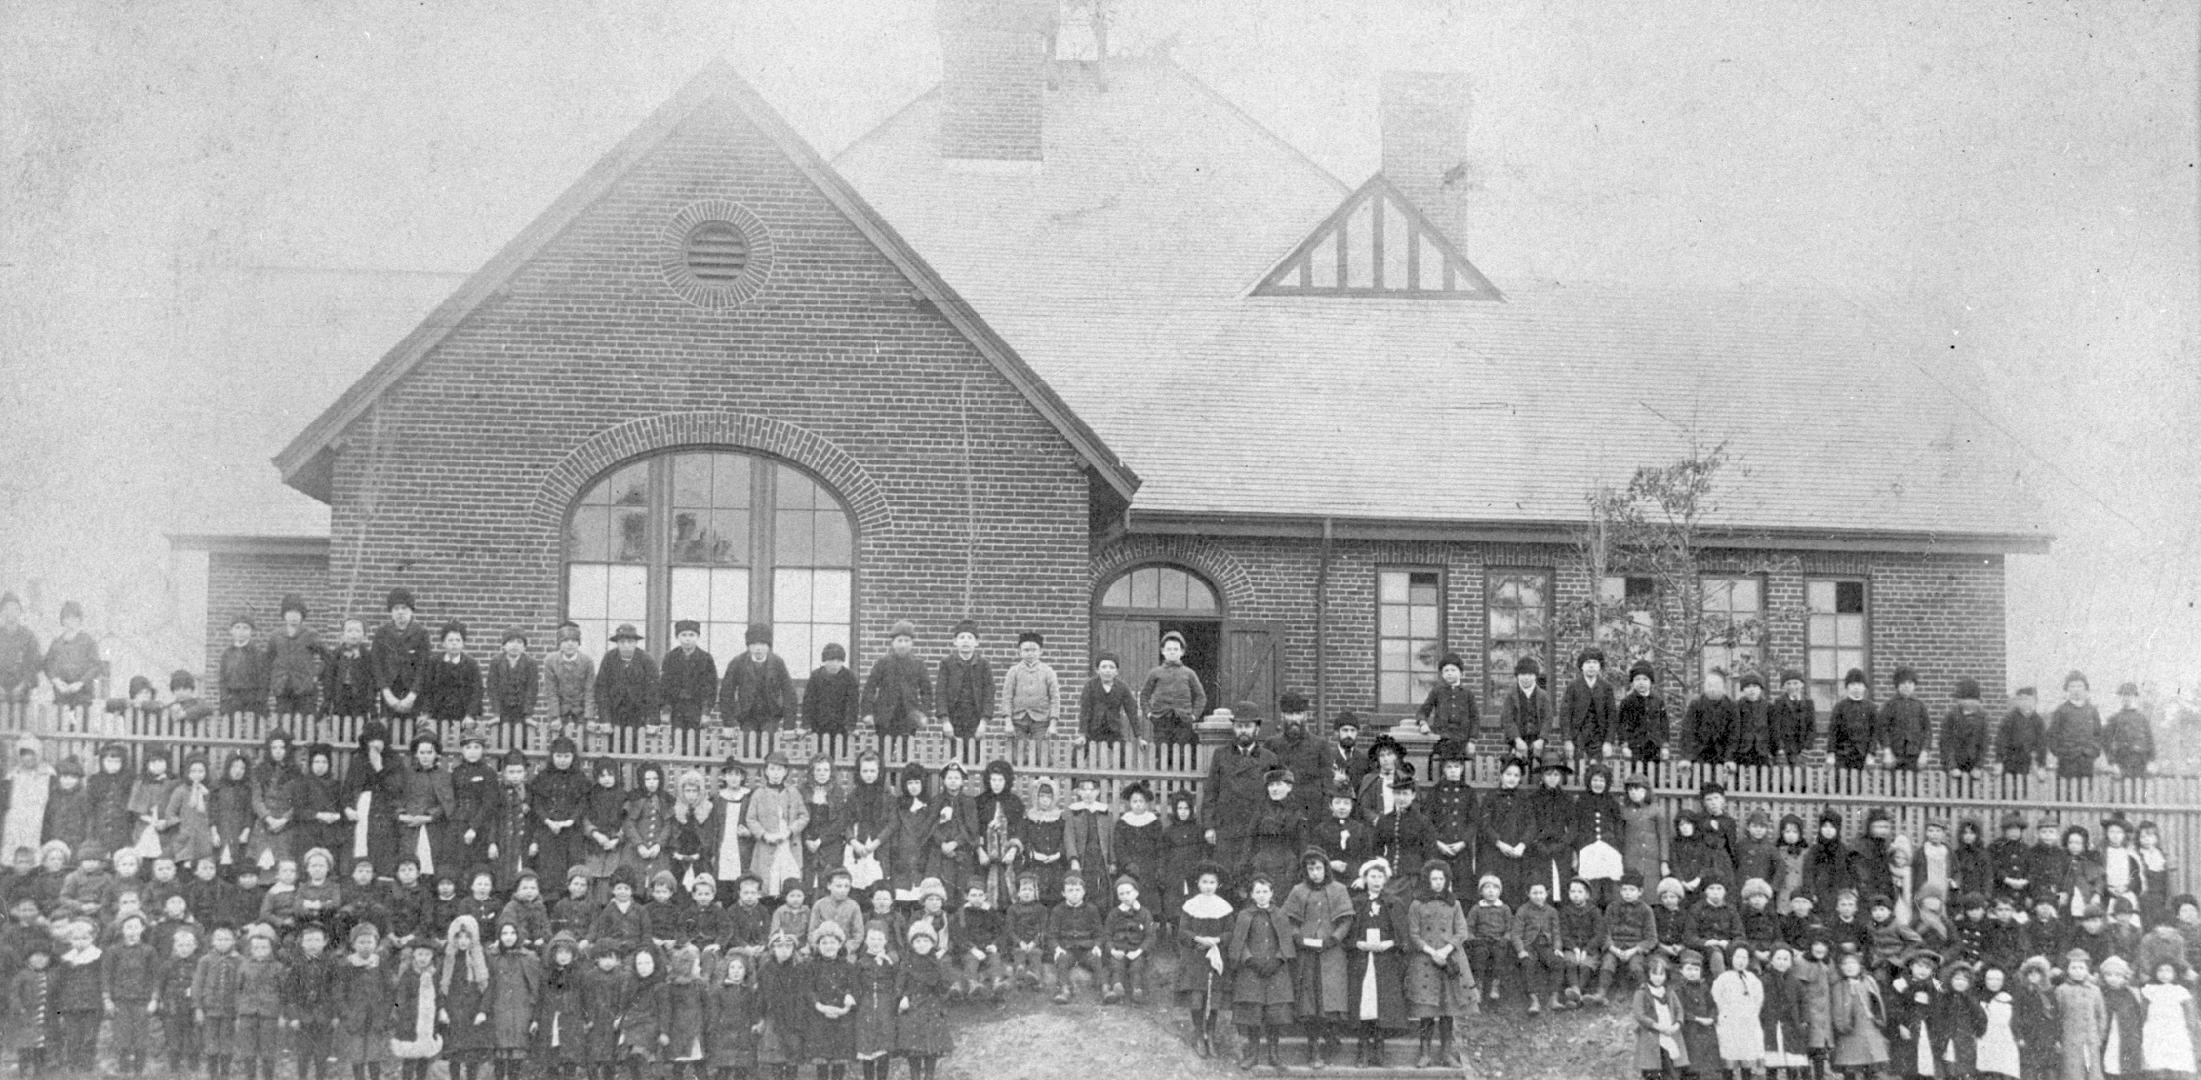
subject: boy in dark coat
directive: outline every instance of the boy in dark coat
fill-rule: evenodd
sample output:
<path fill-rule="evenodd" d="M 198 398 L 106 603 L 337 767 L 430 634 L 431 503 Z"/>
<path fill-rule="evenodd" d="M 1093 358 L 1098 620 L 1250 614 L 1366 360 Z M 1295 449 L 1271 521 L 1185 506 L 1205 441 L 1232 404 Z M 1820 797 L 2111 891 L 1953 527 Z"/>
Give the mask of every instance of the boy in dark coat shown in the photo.
<path fill-rule="evenodd" d="M 828 643 L 821 651 L 821 664 L 811 672 L 801 706 L 803 725 L 810 731 L 821 735 L 846 733 L 854 729 L 860 714 L 859 708 L 860 688 L 856 676 L 846 665 L 846 650 L 840 643 Z"/>
<path fill-rule="evenodd" d="M 2101 716 L 2089 700 L 2090 685 L 2084 673 L 2072 670 L 2063 682 L 2067 700 L 2057 706 L 2050 723 L 2047 739 L 2048 750 L 2054 757 L 2058 777 L 2062 779 L 2084 779 L 2093 777 L 2096 762 L 2102 755 L 2103 734 Z"/>
<path fill-rule="evenodd" d="M 326 650 L 315 631 L 305 625 L 306 606 L 300 594 L 290 593 L 283 597 L 279 608 L 284 626 L 271 635 L 268 647 L 270 666 L 270 687 L 273 694 L 275 713 L 289 715 L 315 715 L 319 707 L 321 675 L 326 663 Z"/>
<path fill-rule="evenodd" d="M 939 661 L 936 672 L 936 701 L 938 710 L 948 722 L 957 738 L 972 738 L 993 704 L 995 684 L 991 666 L 980 651 L 976 623 L 965 618 L 955 625 L 952 632 L 953 650 Z"/>
<path fill-rule="evenodd" d="M 499 653 L 492 658 L 487 670 L 488 699 L 498 718 L 508 728 L 532 717 L 537 701 L 540 675 L 539 662 L 528 652 L 525 632 L 513 627 L 502 634 Z"/>
<path fill-rule="evenodd" d="M 1736 702 L 1736 723 L 1730 756 L 1734 764 L 1745 766 L 1761 766 L 1773 763 L 1773 745 L 1769 705 L 1764 699 L 1765 686 L 1762 677 L 1753 672 L 1742 676 L 1739 682 L 1740 699 Z"/>
<path fill-rule="evenodd" d="M 343 623 L 341 641 L 326 653 L 322 677 L 321 702 L 328 716 L 363 717 L 374 715 L 377 705 L 377 692 L 373 662 L 367 647 L 363 622 L 356 618 L 346 618 Z"/>
<path fill-rule="evenodd" d="M 1440 681 L 1431 688 L 1417 714 L 1421 733 L 1464 742 L 1473 739 L 1478 733 L 1479 722 L 1474 695 L 1464 680 L 1465 667 L 1463 659 L 1456 653 L 1446 653 L 1439 665 Z"/>
<path fill-rule="evenodd" d="M 410 589 L 399 587 L 391 590 L 385 600 L 389 621 L 376 628 L 370 648 L 374 684 L 383 714 L 390 717 L 410 716 L 416 711 L 422 672 L 429 658 L 431 645 L 426 627 L 414 621 L 415 603 Z"/>
<path fill-rule="evenodd" d="M 1799 763 L 1803 754 L 1811 749 L 1816 739 L 1816 702 L 1810 697 L 1802 671 L 1788 668 L 1781 675 L 1782 691 L 1769 707 L 1769 724 L 1771 728 L 1774 754 L 1781 765 Z"/>
<path fill-rule="evenodd" d="M 1656 692 L 1656 669 L 1648 660 L 1638 660 L 1629 668 L 1629 687 L 1618 707 L 1616 718 L 1617 736 L 1624 756 L 1647 762 L 1668 759 L 1668 721 L 1662 697 Z"/>
<path fill-rule="evenodd" d="M 616 647 L 602 658 L 595 683 L 598 722 L 618 727 L 657 726 L 660 722 L 658 675 L 656 665 L 648 655 L 639 649 L 640 634 L 632 624 L 621 624 L 614 632 L 613 639 Z"/>
<path fill-rule="evenodd" d="M 1501 733 L 1515 758 L 1534 761 L 1541 757 L 1547 741 L 1553 734 L 1555 710 L 1550 692 L 1540 686 L 1540 666 L 1534 657 L 1522 656 L 1514 666 L 1515 684 L 1503 695 L 1501 707 Z"/>
<path fill-rule="evenodd" d="M 1731 758 L 1739 715 L 1735 702 L 1729 697 L 1724 673 L 1715 668 L 1704 673 L 1702 694 L 1690 702 L 1686 709 L 1681 740 L 1681 757 L 1686 761 L 1707 765 L 1727 763 Z"/>
<path fill-rule="evenodd" d="M 1954 702 L 1944 720 L 1940 738 L 1941 767 L 1953 774 L 1972 774 L 1980 770 L 1986 756 L 1988 736 L 1988 721 L 1980 700 L 1980 686 L 1976 679 L 1965 677 L 1957 680 L 1954 695 Z"/>
<path fill-rule="evenodd" d="M 1869 682 L 1861 669 L 1852 668 L 1845 674 L 1843 682 L 1843 699 L 1835 704 L 1830 721 L 1830 749 L 1838 768 L 1856 770 L 1864 768 L 1872 748 L 1877 712 L 1869 699 Z"/>
<path fill-rule="evenodd" d="M 1081 729 L 1078 742 L 1117 743 L 1133 737 L 1142 745 L 1152 741 L 1143 726 L 1144 717 L 1139 712 L 1136 700 L 1127 684 L 1118 677 L 1120 660 L 1113 652 L 1102 652 L 1094 663 L 1095 674 L 1081 691 L 1079 710 Z M 947 664 L 953 661 L 952 657 L 942 662 L 944 676 Z"/>
<path fill-rule="evenodd" d="M 251 618 L 239 615 L 231 624 L 232 643 L 223 653 L 218 666 L 218 685 L 222 711 L 228 715 L 246 714 L 258 716 L 266 712 L 268 700 L 268 656 L 265 648 L 253 642 L 256 626 Z"/>
<path fill-rule="evenodd" d="M 1894 679 L 1895 695 L 1883 705 L 1875 719 L 1873 742 L 1880 749 L 1884 764 L 1893 769 L 1915 771 L 1920 757 L 1927 744 L 1930 720 L 1924 704 L 1917 698 L 1917 675 L 1910 667 L 1897 668 Z"/>
<path fill-rule="evenodd" d="M 1053 999 L 1056 1004 L 1069 1004 L 1073 997 L 1073 974 L 1080 966 L 1089 971 L 1098 985 L 1106 980 L 1101 951 L 1105 919 L 1098 908 L 1086 901 L 1084 881 L 1078 874 L 1065 875 L 1061 901 L 1048 915 L 1044 947 L 1052 957 L 1058 985 Z"/>
<path fill-rule="evenodd" d="M 1589 647 L 1576 657 L 1577 678 L 1568 680 L 1560 711 L 1560 724 L 1569 757 L 1582 756 L 1595 759 L 1611 755 L 1615 750 L 1618 706 L 1611 687 L 1604 679 L 1605 656 L 1601 648 Z"/>
<path fill-rule="evenodd" d="M 675 646 L 666 653 L 661 665 L 661 687 L 663 702 L 674 728 L 693 729 L 699 727 L 704 713 L 713 710 L 719 698 L 719 670 L 712 653 L 700 647 L 700 622 L 684 618 L 674 624 Z"/>
<path fill-rule="evenodd" d="M 2155 743 L 2147 714 L 2140 708 L 2139 688 L 2134 682 L 2125 682 L 2117 689 L 2122 707 L 2106 721 L 2104 736 L 2104 755 L 2124 778 L 2145 777 L 2155 754 Z"/>
<path fill-rule="evenodd" d="M 915 624 L 901 619 L 890 630 L 890 650 L 877 661 L 863 687 L 860 710 L 880 736 L 900 736 L 914 733 L 933 713 L 932 692 L 923 661 L 915 653 Z"/>
<path fill-rule="evenodd" d="M 1996 753 L 2005 775 L 2022 775 L 2047 767 L 2047 749 L 2045 724 L 2038 711 L 2036 689 L 2028 685 L 2013 692 L 2011 706 L 2000 722 L 1996 742 Z"/>

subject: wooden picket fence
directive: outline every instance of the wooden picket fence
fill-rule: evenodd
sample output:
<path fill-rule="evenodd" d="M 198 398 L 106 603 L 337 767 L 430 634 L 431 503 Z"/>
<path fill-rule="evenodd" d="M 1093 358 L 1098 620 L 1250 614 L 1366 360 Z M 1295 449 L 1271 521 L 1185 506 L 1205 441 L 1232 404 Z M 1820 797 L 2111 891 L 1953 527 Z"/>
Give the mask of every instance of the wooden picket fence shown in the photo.
<path fill-rule="evenodd" d="M 1813 764 L 1791 767 L 1709 767 L 1663 762 L 1646 765 L 1614 762 L 1615 793 L 1630 773 L 1646 778 L 1656 797 L 1676 805 L 1692 802 L 1704 781 L 1716 779 L 1727 788 L 1730 813 L 1740 819 L 1761 808 L 1775 819 L 1794 813 L 1810 827 L 1823 808 L 1842 812 L 1853 836 L 1873 809 L 1888 811 L 1900 832 L 1917 838 L 1929 820 L 1948 824 L 1953 842 L 1959 822 L 1976 819 L 1992 841 L 2001 816 L 2015 809 L 2035 825 L 2045 821 L 2096 828 L 2112 814 L 2156 824 L 2182 883 L 2190 867 L 2201 866 L 2201 777 L 2097 778 L 2080 781 L 1985 772 L 1979 780 L 1937 771 L 1837 770 Z M 823 755 L 845 776 L 865 750 L 878 751 L 889 773 L 911 762 L 934 772 L 952 760 L 972 774 L 968 789 L 977 790 L 977 773 L 995 759 L 1010 762 L 1026 799 L 1040 777 L 1062 784 L 1091 775 L 1109 801 L 1134 782 L 1144 783 L 1160 800 L 1179 790 L 1198 793 L 1213 746 L 1228 738 L 1227 724 L 1202 732 L 1208 743 L 1175 745 L 1098 744 L 1081 747 L 1065 734 L 1021 741 L 1001 725 L 989 724 L 973 739 L 958 739 L 939 729 L 883 739 L 868 731 L 834 736 L 721 728 L 679 729 L 617 728 L 579 738 L 582 756 L 620 761 L 630 770 L 645 761 L 714 775 L 729 761 L 744 765 L 755 780 L 767 755 L 783 752 L 798 770 Z M 48 763 L 73 754 L 90 770 L 100 743 L 163 747 L 178 758 L 200 753 L 217 762 L 231 751 L 257 752 L 267 734 L 282 729 L 299 745 L 324 741 L 339 749 L 337 768 L 343 770 L 364 718 L 222 715 L 187 722 L 157 711 L 57 710 L 48 703 L 0 706 L 0 742 L 12 743 L 25 733 L 37 735 Z M 481 724 L 491 757 L 515 746 L 534 759 L 545 757 L 554 733 L 533 725 Z M 1497 787 L 1501 755 L 1480 747 L 1470 768 L 1470 781 L 1481 789 Z M 1397 735 L 1411 758 L 1423 762 L 1431 740 L 1404 730 Z M 453 753 L 460 733 L 455 727 L 438 733 Z M 415 734 L 411 725 L 401 725 L 394 737 L 399 744 Z"/>

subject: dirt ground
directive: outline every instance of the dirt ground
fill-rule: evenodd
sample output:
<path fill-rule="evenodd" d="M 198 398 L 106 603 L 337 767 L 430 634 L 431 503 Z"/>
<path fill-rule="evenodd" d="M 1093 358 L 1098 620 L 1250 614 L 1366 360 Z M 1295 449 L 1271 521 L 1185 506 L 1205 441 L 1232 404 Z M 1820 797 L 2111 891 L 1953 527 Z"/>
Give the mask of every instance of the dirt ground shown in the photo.
<path fill-rule="evenodd" d="M 1088 994 L 1071 1006 L 1053 1006 L 1039 994 L 1026 994 L 1000 1010 L 959 1008 L 950 1013 L 958 1022 L 955 1053 L 942 1063 L 941 1074 L 956 1080 L 1203 1080 L 1242 1075 L 1228 1056 L 1203 1061 L 1184 1044 L 1184 1017 L 1166 1005 L 1166 994 L 1143 1007 L 1101 1006 Z M 1623 1005 L 1528 1018 L 1512 1007 L 1471 1020 L 1465 1032 L 1467 1075 L 1478 1080 L 1592 1080 L 1631 1077 L 1632 1032 L 1623 1019 Z M 1444 1069 L 1412 1070 L 1416 1044 L 1411 1036 L 1389 1043 L 1389 1064 L 1403 1074 L 1437 1077 L 1459 1074 Z M 1286 1043 L 1283 1059 L 1292 1075 L 1311 1076 L 1297 1046 Z M 1374 1075 L 1365 1069 L 1331 1069 L 1337 1076 Z M 1252 1075 L 1276 1075 L 1264 1067 Z M 1351 1042 L 1343 1048 L 1350 1062 Z"/>

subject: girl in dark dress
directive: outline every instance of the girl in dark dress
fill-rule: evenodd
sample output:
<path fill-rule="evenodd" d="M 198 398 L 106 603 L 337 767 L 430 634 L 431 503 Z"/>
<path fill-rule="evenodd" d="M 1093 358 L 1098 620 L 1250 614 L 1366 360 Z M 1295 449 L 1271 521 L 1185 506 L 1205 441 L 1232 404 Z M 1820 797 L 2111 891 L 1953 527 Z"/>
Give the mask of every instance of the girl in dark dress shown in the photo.
<path fill-rule="evenodd" d="M 834 765 L 830 758 L 820 755 L 810 761 L 807 781 L 800 786 L 800 794 L 809 819 L 801 834 L 803 849 L 801 866 L 811 895 L 821 895 L 825 892 L 831 872 L 845 866 L 846 815 L 850 795 L 836 783 Z"/>
<path fill-rule="evenodd" d="M 585 1039 L 587 1019 L 580 1009 L 582 976 L 577 939 L 571 932 L 561 931 L 552 936 L 547 952 L 548 958 L 536 1003 L 534 1041 L 530 1061 L 554 1080 L 565 1080 L 586 1066 Z"/>
<path fill-rule="evenodd" d="M 646 946 L 635 950 L 631 962 L 632 977 L 628 985 L 628 993 L 618 1012 L 618 1057 L 625 1065 L 629 1080 L 639 1080 L 648 1070 L 644 1067 L 661 1059 L 665 1048 L 664 1020 L 667 1012 L 667 983 L 654 950 Z"/>
<path fill-rule="evenodd" d="M 889 925 L 876 920 L 864 930 L 862 951 L 854 962 L 857 1005 L 854 1016 L 855 1030 L 855 1053 L 863 1080 L 884 1080 L 899 1041 L 900 970 L 890 950 Z"/>
<path fill-rule="evenodd" d="M 796 939 L 791 935 L 779 932 L 771 938 L 767 954 L 758 967 L 757 996 L 762 1005 L 757 1061 L 767 1076 L 791 1080 L 799 1066 L 808 1061 L 807 1039 L 810 1029 L 809 1017 L 814 1015 L 807 990 L 808 968 L 796 960 Z"/>
<path fill-rule="evenodd" d="M 974 820 L 971 827 L 976 837 L 978 871 L 985 877 L 989 902 L 995 910 L 1006 911 L 1014 900 L 1015 884 L 1015 866 L 1020 856 L 1025 809 L 1020 797 L 1013 792 L 1014 772 L 1008 762 L 997 759 L 987 765 L 983 778 L 984 787 L 974 800 Z"/>
<path fill-rule="evenodd" d="M 1059 902 L 1062 895 L 1062 885 L 1067 869 L 1067 823 L 1055 801 L 1056 793 L 1052 781 L 1042 780 L 1035 785 L 1035 805 L 1026 815 L 1018 837 L 1021 853 L 1021 871 L 1037 874 L 1040 901 L 1051 906 Z"/>
<path fill-rule="evenodd" d="M 741 952 L 729 952 L 724 957 L 718 978 L 713 980 L 706 994 L 705 1013 L 705 1038 L 711 1075 L 718 1077 L 747 1077 L 756 1064 L 759 1032 L 762 1023 L 761 1002 L 751 976 L 751 960 Z"/>
<path fill-rule="evenodd" d="M 590 785 L 578 764 L 577 749 L 571 738 L 560 736 L 552 741 L 548 763 L 527 782 L 527 811 L 533 826 L 533 842 L 537 849 L 533 866 L 546 888 L 562 888 L 571 866 L 581 859 L 583 851 L 582 817 Z"/>
<path fill-rule="evenodd" d="M 1409 941 L 1408 904 L 1385 897 L 1384 892 L 1391 876 L 1387 863 L 1375 858 L 1360 868 L 1360 894 L 1355 900 L 1347 937 L 1349 949 L 1349 1001 L 1346 1019 L 1360 1021 L 1359 1049 L 1356 1064 L 1377 1067 L 1385 1066 L 1385 1042 L 1391 1033 L 1412 1027 L 1404 996 L 1405 951 Z"/>
<path fill-rule="evenodd" d="M 899 789 L 888 820 L 887 833 L 880 854 L 885 873 L 894 886 L 896 901 L 914 906 L 928 859 L 934 848 L 934 830 L 939 810 L 927 792 L 928 775 L 922 765 L 910 761 L 901 768 L 897 782 Z"/>
<path fill-rule="evenodd" d="M 372 718 L 361 725 L 354 756 L 345 776 L 343 801 L 344 827 L 348 834 L 338 850 L 343 853 L 340 861 L 348 871 L 351 864 L 362 859 L 371 863 L 379 877 L 387 879 L 394 873 L 399 837 L 397 817 L 398 791 L 403 779 L 403 764 L 390 749 L 390 734 L 385 722 Z"/>
<path fill-rule="evenodd" d="M 582 807 L 582 816 L 579 827 L 582 837 L 580 861 L 588 867 L 593 883 L 592 896 L 600 902 L 608 895 L 609 878 L 620 866 L 619 844 L 624 830 L 627 801 L 626 792 L 621 788 L 618 764 L 610 759 L 598 759 L 590 769 L 591 783 Z"/>
<path fill-rule="evenodd" d="M 439 993 L 446 1031 L 443 1056 L 453 1064 L 453 1075 L 461 1080 L 476 1080 L 495 1045 L 493 1025 L 488 1015 L 490 975 L 486 951 L 481 942 L 478 922 L 469 915 L 452 919 L 445 938 L 443 966 L 439 978 Z"/>
<path fill-rule="evenodd" d="M 934 932 L 929 924 L 921 921 L 910 927 L 907 949 L 899 965 L 899 1024 L 897 1032 L 897 1050 L 910 1062 L 910 1080 L 936 1080 L 939 1060 L 952 1051 L 952 1034 L 945 1011 L 946 992 L 951 979 L 948 969 L 937 953 Z M 885 1069 L 881 1067 L 881 1080 L 885 1080 Z"/>
<path fill-rule="evenodd" d="M 1476 865 L 1480 873 L 1496 875 L 1502 883 L 1501 898 L 1509 907 L 1526 901 L 1526 886 L 1530 875 L 1530 848 L 1533 838 L 1533 824 L 1525 794 L 1521 789 L 1524 772 L 1520 762 L 1508 760 L 1501 771 L 1499 788 L 1484 799 L 1480 808 Z"/>
<path fill-rule="evenodd" d="M 1181 790 L 1171 794 L 1168 801 L 1168 813 L 1162 827 L 1162 864 L 1160 876 L 1164 902 L 1157 906 L 1162 920 L 1173 923 L 1184 902 L 1197 892 L 1196 872 L 1213 859 L 1213 845 L 1208 842 L 1204 827 L 1196 818 L 1194 797 L 1190 792 Z"/>
<path fill-rule="evenodd" d="M 209 813 L 215 836 L 216 862 L 223 870 L 225 877 L 234 877 L 235 869 L 247 863 L 248 844 L 253 830 L 252 793 L 249 761 L 243 751 L 232 751 L 224 760 L 220 779 L 212 788 Z M 206 908 L 193 904 L 193 911 L 205 912 Z"/>
<path fill-rule="evenodd" d="M 295 850 L 299 855 L 317 848 L 326 850 L 334 855 L 345 850 L 344 789 L 333 770 L 333 749 L 325 744 L 316 744 L 307 750 L 307 771 L 291 781 L 290 801 L 295 815 Z"/>
<path fill-rule="evenodd" d="M 827 1080 L 846 1080 L 849 1062 L 855 1058 L 857 1050 L 855 1012 L 860 998 L 855 966 L 841 960 L 846 937 L 836 922 L 822 922 L 809 936 L 815 957 L 805 966 L 804 997 L 811 1008 L 805 1049 L 810 1059 L 822 1069 Z"/>

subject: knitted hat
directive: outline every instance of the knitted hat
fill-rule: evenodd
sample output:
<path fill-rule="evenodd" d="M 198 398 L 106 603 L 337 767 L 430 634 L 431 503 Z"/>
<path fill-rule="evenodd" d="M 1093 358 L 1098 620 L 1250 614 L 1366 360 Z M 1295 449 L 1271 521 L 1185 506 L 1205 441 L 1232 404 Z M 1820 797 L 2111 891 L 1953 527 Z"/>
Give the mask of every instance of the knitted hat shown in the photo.
<path fill-rule="evenodd" d="M 1806 682 L 1804 674 L 1801 670 L 1793 668 L 1783 669 L 1781 676 L 1781 680 L 1784 685 L 1789 682 Z"/>
<path fill-rule="evenodd" d="M 979 628 L 973 619 L 964 618 L 953 625 L 950 635 L 951 639 L 967 633 L 975 637 L 979 637 Z"/>
<path fill-rule="evenodd" d="M 303 620 L 309 613 L 302 595 L 295 592 L 284 594 L 280 602 L 278 610 L 279 615 L 286 615 L 292 611 L 296 611 Z"/>
<path fill-rule="evenodd" d="M 686 633 L 701 633 L 701 625 L 698 620 L 690 619 L 675 620 L 673 630 L 675 635 Z"/>
<path fill-rule="evenodd" d="M 1852 685 L 1869 685 L 1869 681 L 1861 668 L 1851 668 L 1845 673 L 1843 681 L 1845 686 Z"/>
<path fill-rule="evenodd" d="M 1656 668 L 1648 660 L 1638 660 L 1632 664 L 1628 670 L 1628 676 L 1631 682 L 1638 677 L 1646 678 L 1656 684 L 1657 678 Z"/>
<path fill-rule="evenodd" d="M 1956 680 L 1953 697 L 1959 700 L 1971 700 L 1975 701 L 1981 699 L 1981 688 L 1978 680 L 1970 677 L 1963 677 Z"/>
<path fill-rule="evenodd" d="M 1028 630 L 1020 633 L 1017 640 L 1018 645 L 1029 643 L 1044 647 L 1044 636 L 1038 632 Z"/>
<path fill-rule="evenodd" d="M 1540 675 L 1540 666 L 1537 660 L 1532 656 L 1524 656 L 1519 658 L 1514 666 L 1514 675 Z"/>
<path fill-rule="evenodd" d="M 1447 652 L 1441 659 L 1439 665 L 1440 674 L 1444 668 L 1449 667 L 1459 669 L 1464 673 L 1466 666 L 1463 658 L 1457 652 Z"/>
<path fill-rule="evenodd" d="M 770 625 L 762 623 L 752 623 L 747 627 L 744 637 L 744 645 L 750 645 L 763 644 L 768 646 L 773 644 L 773 632 Z"/>
<path fill-rule="evenodd" d="M 839 643 L 827 643 L 821 651 L 821 662 L 828 661 L 846 661 L 846 649 Z"/>
<path fill-rule="evenodd" d="M 1294 690 L 1286 690 L 1278 699 L 1277 709 L 1280 714 L 1304 714 L 1310 711 L 1310 705 L 1304 694 Z"/>
<path fill-rule="evenodd" d="M 916 637 L 916 628 L 914 623 L 907 619 L 898 620 L 891 626 L 889 634 L 890 640 L 894 638 L 909 637 L 913 639 Z"/>
<path fill-rule="evenodd" d="M 1918 681 L 1917 672 L 1912 668 L 1905 665 L 1897 667 L 1892 680 L 1893 684 L 1898 686 L 1907 683 L 1915 685 Z"/>
<path fill-rule="evenodd" d="M 400 586 L 390 589 L 386 596 L 385 610 L 393 610 L 399 607 L 413 609 L 417 607 L 413 592 L 408 588 Z"/>

